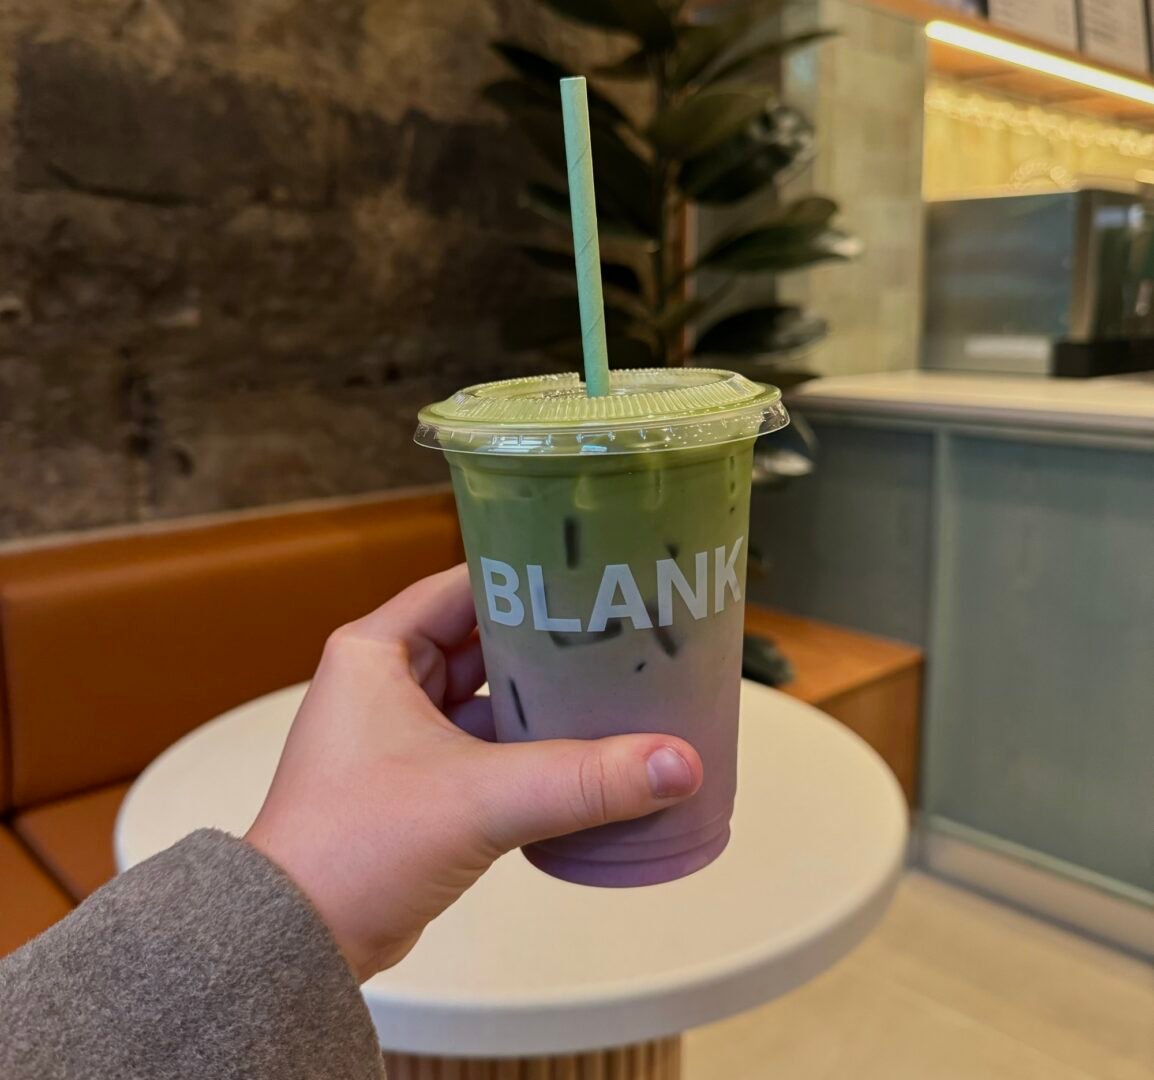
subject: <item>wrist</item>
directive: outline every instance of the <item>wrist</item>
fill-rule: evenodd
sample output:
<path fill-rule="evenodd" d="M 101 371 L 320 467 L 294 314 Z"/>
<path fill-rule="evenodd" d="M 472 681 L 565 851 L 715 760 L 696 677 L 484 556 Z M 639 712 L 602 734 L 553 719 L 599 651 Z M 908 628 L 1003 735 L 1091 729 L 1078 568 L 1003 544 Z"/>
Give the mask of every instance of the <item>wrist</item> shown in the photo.
<path fill-rule="evenodd" d="M 331 882 L 332 874 L 327 874 L 294 844 L 286 844 L 274 830 L 267 828 L 259 817 L 242 839 L 282 871 L 305 898 L 330 935 L 358 983 L 363 982 L 377 970 L 371 963 L 371 950 L 365 947 L 343 914 L 339 901 L 331 887 L 326 887 L 326 876 Z"/>

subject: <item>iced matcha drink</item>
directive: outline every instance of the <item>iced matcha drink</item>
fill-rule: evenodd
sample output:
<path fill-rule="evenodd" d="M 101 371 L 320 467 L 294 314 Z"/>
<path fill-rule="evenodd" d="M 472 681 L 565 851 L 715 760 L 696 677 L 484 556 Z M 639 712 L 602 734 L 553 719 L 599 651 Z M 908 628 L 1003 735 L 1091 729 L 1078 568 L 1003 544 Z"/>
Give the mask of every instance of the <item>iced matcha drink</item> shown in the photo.
<path fill-rule="evenodd" d="M 473 388 L 422 412 L 418 441 L 443 448 L 450 466 L 468 559 L 499 740 L 506 741 L 658 731 L 682 736 L 696 747 L 704 762 L 705 784 L 691 800 L 638 821 L 612 825 L 533 846 L 525 853 L 541 870 L 570 881 L 611 886 L 650 884 L 686 875 L 711 862 L 726 846 L 734 794 L 752 447 L 756 435 L 787 422 L 777 392 L 729 373 L 693 369 L 612 373 L 612 394 L 588 399 L 575 375 L 516 380 Z"/>

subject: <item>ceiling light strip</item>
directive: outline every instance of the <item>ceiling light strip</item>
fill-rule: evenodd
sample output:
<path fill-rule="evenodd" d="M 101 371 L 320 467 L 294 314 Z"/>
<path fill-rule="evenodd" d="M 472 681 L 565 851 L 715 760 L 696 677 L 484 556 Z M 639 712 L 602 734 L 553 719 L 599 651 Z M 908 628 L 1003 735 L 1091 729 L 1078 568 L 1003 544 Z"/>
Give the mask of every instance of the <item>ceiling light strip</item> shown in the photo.
<path fill-rule="evenodd" d="M 1040 72 L 1105 93 L 1131 99 L 1154 107 L 1154 86 L 1030 47 L 944 21 L 935 20 L 927 24 L 925 30 L 927 37 L 933 40 L 1021 67 Z"/>

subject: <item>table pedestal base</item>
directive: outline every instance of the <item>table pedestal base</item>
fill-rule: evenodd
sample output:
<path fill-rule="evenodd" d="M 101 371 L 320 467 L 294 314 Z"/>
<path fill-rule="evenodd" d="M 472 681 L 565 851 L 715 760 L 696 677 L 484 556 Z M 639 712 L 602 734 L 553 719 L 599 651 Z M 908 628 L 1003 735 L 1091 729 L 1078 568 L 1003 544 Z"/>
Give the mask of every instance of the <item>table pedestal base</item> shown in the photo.
<path fill-rule="evenodd" d="M 681 1038 L 673 1037 L 646 1043 L 564 1056 L 516 1059 L 470 1059 L 426 1057 L 385 1052 L 384 1058 L 388 1080 L 681 1080 Z"/>

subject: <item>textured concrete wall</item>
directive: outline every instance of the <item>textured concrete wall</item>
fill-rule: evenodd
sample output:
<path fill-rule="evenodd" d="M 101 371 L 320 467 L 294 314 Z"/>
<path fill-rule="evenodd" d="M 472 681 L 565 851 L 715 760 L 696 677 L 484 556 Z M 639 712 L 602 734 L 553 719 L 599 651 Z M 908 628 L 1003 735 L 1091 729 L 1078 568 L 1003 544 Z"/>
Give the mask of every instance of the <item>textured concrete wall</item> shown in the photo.
<path fill-rule="evenodd" d="M 500 70 L 484 43 L 502 35 L 559 48 L 605 49 L 605 41 L 578 38 L 523 0 L 0 0 L 0 537 L 22 536 L 370 490 L 443 478 L 438 456 L 410 446 L 415 409 L 468 381 L 526 371 L 529 361 L 505 356 L 497 343 L 494 313 L 533 273 L 508 251 L 512 235 L 534 227 L 515 202 L 527 155 L 475 92 Z"/>

